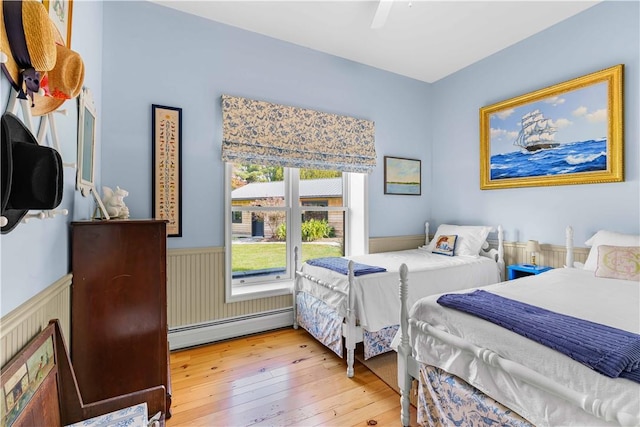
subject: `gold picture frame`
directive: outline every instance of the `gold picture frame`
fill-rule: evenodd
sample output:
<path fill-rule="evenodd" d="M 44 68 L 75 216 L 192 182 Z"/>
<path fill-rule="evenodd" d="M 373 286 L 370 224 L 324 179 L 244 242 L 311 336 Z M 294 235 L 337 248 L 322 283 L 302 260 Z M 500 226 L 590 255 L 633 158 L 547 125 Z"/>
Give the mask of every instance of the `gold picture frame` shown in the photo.
<path fill-rule="evenodd" d="M 623 131 L 623 63 L 612 67 L 497 103 L 480 108 L 480 189 L 487 189 L 620 182 L 624 180 Z"/>
<path fill-rule="evenodd" d="M 181 142 L 182 108 L 171 107 L 152 104 L 152 154 L 153 158 L 152 195 L 152 218 L 167 220 L 167 237 L 182 237 L 181 171 Z"/>
<path fill-rule="evenodd" d="M 71 47 L 72 14 L 73 8 L 73 0 L 43 0 L 43 5 L 48 12 L 51 20 L 60 33 L 60 34 L 65 42 L 65 46 L 70 49 Z"/>

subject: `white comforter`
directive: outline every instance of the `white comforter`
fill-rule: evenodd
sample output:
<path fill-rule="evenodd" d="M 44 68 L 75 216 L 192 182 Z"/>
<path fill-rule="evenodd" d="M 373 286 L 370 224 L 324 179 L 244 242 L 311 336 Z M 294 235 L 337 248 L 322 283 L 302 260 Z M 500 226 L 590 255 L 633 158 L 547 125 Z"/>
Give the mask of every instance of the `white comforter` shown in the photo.
<path fill-rule="evenodd" d="M 354 288 L 356 300 L 356 314 L 360 325 L 369 331 L 376 331 L 399 323 L 400 304 L 398 289 L 400 264 L 406 263 L 409 269 L 409 303 L 412 304 L 422 297 L 433 294 L 496 283 L 500 280 L 497 262 L 484 256 L 473 257 L 467 256 L 458 256 L 452 257 L 434 254 L 423 249 L 416 249 L 348 257 L 356 262 L 386 268 L 387 272 L 362 275 L 354 278 Z M 346 316 L 346 297 L 319 286 L 308 280 L 304 279 L 299 282 L 299 289 L 320 299 L 336 309 L 341 315 Z M 346 292 L 348 288 L 348 279 L 345 275 L 320 267 L 312 266 L 304 263 L 301 270 Z"/>
<path fill-rule="evenodd" d="M 439 296 L 435 295 L 421 300 L 412 307 L 410 316 L 428 323 L 479 346 L 494 350 L 503 357 L 524 365 L 577 391 L 591 394 L 600 399 L 611 402 L 622 412 L 635 415 L 640 419 L 640 384 L 624 379 L 612 379 L 600 374 L 560 353 L 491 323 L 465 313 L 440 306 L 436 301 Z M 545 308 L 557 312 L 607 325 L 635 333 L 640 333 L 640 282 L 598 278 L 590 271 L 575 269 L 556 269 L 539 275 L 493 285 L 483 288 L 489 292 Z M 557 425 L 618 425 L 599 420 L 561 400 L 539 391 L 535 388 L 512 378 L 503 372 L 476 359 L 470 354 L 451 348 L 432 338 L 410 332 L 417 337 L 414 347 L 415 356 L 421 362 L 439 367 L 464 379 L 476 387 L 519 413 L 537 426 Z"/>

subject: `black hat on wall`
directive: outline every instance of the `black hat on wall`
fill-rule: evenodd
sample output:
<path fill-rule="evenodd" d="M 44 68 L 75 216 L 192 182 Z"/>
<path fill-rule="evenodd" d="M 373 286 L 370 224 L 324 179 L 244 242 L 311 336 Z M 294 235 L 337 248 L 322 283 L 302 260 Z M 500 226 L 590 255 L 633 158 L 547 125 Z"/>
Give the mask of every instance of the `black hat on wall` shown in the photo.
<path fill-rule="evenodd" d="M 30 209 L 53 209 L 61 203 L 63 190 L 63 175 L 62 160 L 60 154 L 52 148 L 39 145 L 35 137 L 16 116 L 10 113 L 3 113 L 1 121 L 1 175 L 1 215 L 7 219 L 7 223 L 1 229 L 1 234 L 6 234 L 15 228 Z"/>

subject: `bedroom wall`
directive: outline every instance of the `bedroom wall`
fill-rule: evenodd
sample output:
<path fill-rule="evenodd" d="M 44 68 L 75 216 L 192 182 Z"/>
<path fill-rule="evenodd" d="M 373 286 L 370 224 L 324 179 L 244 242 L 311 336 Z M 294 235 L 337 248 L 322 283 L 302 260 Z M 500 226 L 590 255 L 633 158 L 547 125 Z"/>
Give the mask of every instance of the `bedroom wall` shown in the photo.
<path fill-rule="evenodd" d="M 428 191 L 417 197 L 383 197 L 383 155 L 418 158 L 428 163 L 427 145 L 429 84 L 187 14 L 149 2 L 104 2 L 104 30 L 102 183 L 112 187 L 119 186 L 128 190 L 130 195 L 125 199 L 133 218 L 150 218 L 152 211 L 151 104 L 157 104 L 182 108 L 182 237 L 168 238 L 168 315 L 171 347 L 195 344 L 255 331 L 247 323 L 260 328 L 286 326 L 292 323 L 290 296 L 283 296 L 229 303 L 224 300 L 224 166 L 221 160 L 221 95 L 228 94 L 372 120 L 376 127 L 376 146 L 379 165 L 370 176 L 370 236 L 419 234 L 428 212 Z M 386 208 L 392 203 L 403 212 L 403 221 L 396 221 L 397 213 Z"/>
<path fill-rule="evenodd" d="M 151 216 L 151 103 L 182 108 L 183 131 L 182 188 L 183 238 L 169 238 L 168 248 L 224 247 L 223 164 L 221 160 L 221 94 L 228 94 L 356 117 L 375 121 L 378 166 L 370 177 L 370 234 L 374 236 L 419 234 L 428 212 L 428 180 L 424 182 L 423 195 L 419 197 L 383 196 L 383 155 L 417 158 L 428 164 L 428 84 L 329 55 L 146 2 L 104 2 L 104 56 L 103 171 L 103 185 L 126 187 L 130 195 L 125 200 L 133 216 L 142 218 Z M 402 210 L 403 221 L 395 220 L 398 209 Z M 394 212 L 387 208 L 393 202 Z"/>
<path fill-rule="evenodd" d="M 432 191 L 430 203 L 432 221 L 438 222 L 503 224 L 507 241 L 538 240 L 542 243 L 563 244 L 565 226 L 573 225 L 576 246 L 581 246 L 597 229 L 606 228 L 620 232 L 638 234 L 640 225 L 640 173 L 639 102 L 640 2 L 603 2 L 555 26 L 495 54 L 433 84 L 430 102 L 433 106 L 430 137 L 433 159 L 431 166 Z M 624 63 L 625 182 L 617 183 L 486 190 L 479 190 L 479 108 L 615 65 Z"/>

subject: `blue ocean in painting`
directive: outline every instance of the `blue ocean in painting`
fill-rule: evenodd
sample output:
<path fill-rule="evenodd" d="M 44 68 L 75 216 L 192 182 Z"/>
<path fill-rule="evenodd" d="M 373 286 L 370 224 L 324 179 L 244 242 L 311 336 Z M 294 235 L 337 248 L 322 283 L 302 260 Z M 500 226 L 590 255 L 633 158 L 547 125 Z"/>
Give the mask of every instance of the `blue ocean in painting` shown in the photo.
<path fill-rule="evenodd" d="M 515 151 L 491 156 L 491 180 L 539 176 L 548 176 L 607 170 L 607 146 L 606 139 L 592 140 L 562 144 L 556 148 L 540 150 L 536 152 Z"/>

